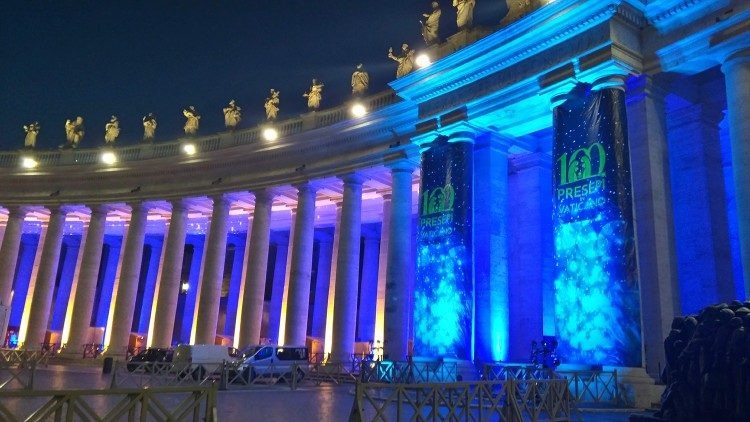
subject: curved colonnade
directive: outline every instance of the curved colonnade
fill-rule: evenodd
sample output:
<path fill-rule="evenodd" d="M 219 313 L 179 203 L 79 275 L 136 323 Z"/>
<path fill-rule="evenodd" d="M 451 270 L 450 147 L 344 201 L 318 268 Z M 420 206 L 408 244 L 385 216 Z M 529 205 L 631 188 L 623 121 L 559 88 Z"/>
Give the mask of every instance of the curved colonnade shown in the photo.
<path fill-rule="evenodd" d="M 0 303 L 11 305 L 11 327 L 18 327 L 28 348 L 47 341 L 51 330 L 73 351 L 103 332 L 112 353 L 121 353 L 134 334 L 146 336 L 148 345 L 169 346 L 173 341 L 255 343 L 263 338 L 290 344 L 314 340 L 340 358 L 353 352 L 357 341 L 384 340 L 385 353 L 396 359 L 408 354 L 411 331 L 419 147 L 440 138 L 473 145 L 475 284 L 476 293 L 471 352 L 476 360 L 527 360 L 530 341 L 556 334 L 554 246 L 552 239 L 553 115 L 551 110 L 579 88 L 625 90 L 636 233 L 643 367 L 653 376 L 664 361 L 662 344 L 674 315 L 696 311 L 707 304 L 750 296 L 750 211 L 749 190 L 750 52 L 747 23 L 750 6 L 741 1 L 554 1 L 487 35 L 481 28 L 465 29 L 431 50 L 440 61 L 391 82 L 392 90 L 369 98 L 369 115 L 347 120 L 344 107 L 278 123 L 282 137 L 276 142 L 261 141 L 259 128 L 192 139 L 200 152 L 192 156 L 180 155 L 185 140 L 117 149 L 120 160 L 111 166 L 96 163 L 98 150 L 37 152 L 38 169 L 20 169 L 20 152 L 0 154 L 0 204 L 9 212 L 0 252 Z"/>

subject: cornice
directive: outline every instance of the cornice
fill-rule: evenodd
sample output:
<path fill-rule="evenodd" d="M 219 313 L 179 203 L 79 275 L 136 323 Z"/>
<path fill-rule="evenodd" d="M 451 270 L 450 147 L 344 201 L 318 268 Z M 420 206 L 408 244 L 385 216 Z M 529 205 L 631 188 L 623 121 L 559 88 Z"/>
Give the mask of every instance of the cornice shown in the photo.
<path fill-rule="evenodd" d="M 525 59 L 562 42 L 606 21 L 619 13 L 624 19 L 632 21 L 637 14 L 635 9 L 623 6 L 619 0 L 583 2 L 572 0 L 560 0 L 539 9 L 522 19 L 442 59 L 430 66 L 396 80 L 390 84 L 401 97 L 420 103 L 449 92 L 513 65 Z"/>

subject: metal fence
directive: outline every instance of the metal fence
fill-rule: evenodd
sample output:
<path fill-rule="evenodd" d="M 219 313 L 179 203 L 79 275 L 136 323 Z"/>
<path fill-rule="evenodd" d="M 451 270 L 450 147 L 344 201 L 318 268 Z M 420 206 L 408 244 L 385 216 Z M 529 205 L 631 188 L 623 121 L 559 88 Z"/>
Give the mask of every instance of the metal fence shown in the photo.
<path fill-rule="evenodd" d="M 571 416 L 570 393 L 564 380 L 555 379 L 551 380 L 521 380 L 407 384 L 371 383 L 357 383 L 350 421 L 399 421 L 403 420 L 432 421 L 444 420 L 459 421 L 569 421 Z"/>
<path fill-rule="evenodd" d="M 617 371 L 592 370 L 580 371 L 552 371 L 551 369 L 532 366 L 485 364 L 482 372 L 484 380 L 529 380 L 566 379 L 574 405 L 578 407 L 593 405 L 622 406 L 625 402 L 620 394 L 618 380 Z"/>
<path fill-rule="evenodd" d="M 49 359 L 57 352 L 53 349 L 39 350 L 32 350 L 16 349 L 0 348 L 0 365 L 7 366 L 20 366 L 27 365 L 33 362 L 38 365 L 47 366 Z"/>
<path fill-rule="evenodd" d="M 22 365 L 10 365 L 0 364 L 0 390 L 29 390 L 33 389 L 34 379 L 36 368 L 36 363 L 34 362 Z"/>
<path fill-rule="evenodd" d="M 399 383 L 419 383 L 442 382 L 453 382 L 457 381 L 458 369 L 457 363 L 451 362 L 389 361 L 375 361 L 371 362 L 362 362 L 361 365 L 360 379 L 364 382 Z"/>
<path fill-rule="evenodd" d="M 11 422 L 20 421 L 40 421 L 44 420 L 65 421 L 81 420 L 90 421 L 96 420 L 105 421 L 119 420 L 138 421 L 156 420 L 161 421 L 195 421 L 202 420 L 210 422 L 217 422 L 216 389 L 213 385 L 182 387 L 135 389 L 44 391 L 0 391 L 0 420 Z"/>

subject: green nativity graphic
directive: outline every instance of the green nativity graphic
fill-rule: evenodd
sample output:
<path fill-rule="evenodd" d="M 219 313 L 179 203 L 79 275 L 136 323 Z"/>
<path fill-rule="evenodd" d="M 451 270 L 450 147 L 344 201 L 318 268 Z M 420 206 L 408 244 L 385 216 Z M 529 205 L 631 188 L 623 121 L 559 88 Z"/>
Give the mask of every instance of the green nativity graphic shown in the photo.
<path fill-rule="evenodd" d="M 423 192 L 421 196 L 421 205 L 420 226 L 423 231 L 423 235 L 429 237 L 446 235 L 452 233 L 453 212 L 453 208 L 455 197 L 455 192 L 450 183 L 442 187 L 437 187 Z"/>
<path fill-rule="evenodd" d="M 559 216 L 574 216 L 583 211 L 599 207 L 605 204 L 606 200 L 603 194 L 606 186 L 605 173 L 606 155 L 604 147 L 599 143 L 595 143 L 589 146 L 581 148 L 569 153 L 563 153 L 557 160 L 560 172 L 555 194 L 559 205 L 558 212 Z"/>

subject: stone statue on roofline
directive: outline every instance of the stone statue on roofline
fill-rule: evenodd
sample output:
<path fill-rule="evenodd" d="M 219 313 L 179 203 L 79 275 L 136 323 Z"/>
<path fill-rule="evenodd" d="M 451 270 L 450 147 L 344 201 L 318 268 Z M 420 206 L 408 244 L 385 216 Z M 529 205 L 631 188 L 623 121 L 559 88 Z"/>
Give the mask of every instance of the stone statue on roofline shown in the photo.
<path fill-rule="evenodd" d="M 155 136 L 155 131 L 157 126 L 157 122 L 153 113 L 149 113 L 146 117 L 145 115 L 142 120 L 143 122 L 144 131 L 143 140 L 147 142 L 152 142 Z"/>
<path fill-rule="evenodd" d="M 239 123 L 241 119 L 241 108 L 235 104 L 235 100 L 231 99 L 227 107 L 223 108 L 223 110 L 225 121 L 225 127 L 231 130 L 236 128 Z"/>
<path fill-rule="evenodd" d="M 105 126 L 105 144 L 113 144 L 119 135 L 120 131 L 118 118 L 113 115 L 110 120 Z"/>
<path fill-rule="evenodd" d="M 456 9 L 457 16 L 456 20 L 457 26 L 459 30 L 471 28 L 473 24 L 473 13 L 475 5 L 475 0 L 453 0 L 452 4 Z"/>
<path fill-rule="evenodd" d="M 270 89 L 270 93 L 268 98 L 266 98 L 264 105 L 266 116 L 267 121 L 272 121 L 276 120 L 278 113 L 279 109 L 280 97 L 279 99 L 280 92 L 274 89 Z"/>
<path fill-rule="evenodd" d="M 196 134 L 199 128 L 199 121 L 201 117 L 193 105 L 192 105 L 183 110 L 183 114 L 186 118 L 186 122 L 184 126 L 184 131 L 186 135 L 192 135 Z"/>
<path fill-rule="evenodd" d="M 399 57 L 393 54 L 393 48 L 389 48 L 388 57 L 398 63 L 396 74 L 397 78 L 401 77 L 409 73 L 413 70 L 414 64 L 414 50 L 409 48 L 408 44 L 404 43 L 402 46 L 402 53 Z"/>
<path fill-rule="evenodd" d="M 83 123 L 84 119 L 79 115 L 75 120 L 67 119 L 65 125 L 66 137 L 67 143 L 64 147 L 73 148 L 77 148 L 84 136 L 85 132 Z"/>
<path fill-rule="evenodd" d="M 427 47 L 439 43 L 439 21 L 441 14 L 440 4 L 436 1 L 432 1 L 431 4 L 431 9 L 430 13 L 425 13 L 422 15 L 425 19 L 424 21 L 420 20 L 420 22 L 422 29 L 422 35 Z"/>
<path fill-rule="evenodd" d="M 324 84 L 320 83 L 314 78 L 309 92 L 302 95 L 308 99 L 308 109 L 312 111 L 319 109 L 322 98 L 322 91 Z"/>
<path fill-rule="evenodd" d="M 355 70 L 352 75 L 351 84 L 352 88 L 352 92 L 354 96 L 360 96 L 365 94 L 368 89 L 369 85 L 369 76 L 368 72 L 364 70 L 363 66 L 361 63 L 357 65 Z"/>
<path fill-rule="evenodd" d="M 35 121 L 35 122 L 23 126 L 26 133 L 24 144 L 24 148 L 35 148 L 36 140 L 40 127 L 39 123 Z"/>

